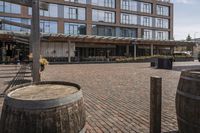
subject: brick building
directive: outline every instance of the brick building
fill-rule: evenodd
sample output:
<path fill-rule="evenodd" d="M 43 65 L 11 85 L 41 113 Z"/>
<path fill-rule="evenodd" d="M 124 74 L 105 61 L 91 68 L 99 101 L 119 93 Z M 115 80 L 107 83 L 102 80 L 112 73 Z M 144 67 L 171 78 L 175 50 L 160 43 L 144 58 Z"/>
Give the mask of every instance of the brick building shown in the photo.
<path fill-rule="evenodd" d="M 57 37 L 57 43 L 53 40 L 42 40 L 41 49 L 41 54 L 46 57 L 59 58 L 64 58 L 68 56 L 69 51 L 74 58 L 78 56 L 82 59 L 90 57 L 105 56 L 122 56 L 126 55 L 133 56 L 139 56 L 150 55 L 150 53 L 161 54 L 170 54 L 172 51 L 175 44 L 169 45 L 157 44 L 157 48 L 152 42 L 138 45 L 135 47 L 131 40 L 138 39 L 145 40 L 168 41 L 173 39 L 173 4 L 168 0 L 56 0 L 41 0 L 49 3 L 49 11 L 40 10 L 41 19 L 40 24 L 41 32 L 48 34 L 51 36 L 64 35 L 67 37 L 61 41 Z M 0 18 L 22 23 L 27 24 L 31 24 L 31 8 L 0 1 Z M 17 41 L 15 40 L 4 41 L 4 38 L 1 42 L 1 55 L 14 57 L 16 53 L 24 55 L 26 50 L 22 50 L 22 47 L 27 47 L 18 44 L 24 44 L 22 39 Z M 70 47 L 68 45 L 68 35 L 77 37 L 84 36 L 96 39 L 100 36 L 105 40 L 100 43 L 94 42 L 83 41 L 76 42 L 75 39 L 70 40 Z M 27 29 L 4 24 L 0 27 L 3 31 L 26 32 L 31 32 Z M 118 38 L 118 43 L 113 44 L 112 41 L 107 41 L 104 37 L 110 37 L 110 39 Z M 126 39 L 130 40 L 127 44 L 121 43 Z M 11 52 L 14 50 L 18 49 L 18 52 Z M 133 53 L 137 50 L 137 54 Z M 71 50 L 67 49 L 71 48 Z"/>

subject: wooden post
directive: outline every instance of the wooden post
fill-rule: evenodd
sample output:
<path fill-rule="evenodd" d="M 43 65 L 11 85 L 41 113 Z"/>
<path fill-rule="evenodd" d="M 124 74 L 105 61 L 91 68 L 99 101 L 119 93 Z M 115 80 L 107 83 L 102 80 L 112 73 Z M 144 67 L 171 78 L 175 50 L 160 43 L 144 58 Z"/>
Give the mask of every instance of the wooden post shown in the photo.
<path fill-rule="evenodd" d="M 71 63 L 71 46 L 70 48 L 71 44 L 71 41 L 68 41 L 68 63 Z"/>
<path fill-rule="evenodd" d="M 161 133 L 161 114 L 162 98 L 162 78 L 160 77 L 151 77 L 151 81 L 150 96 L 150 133 Z"/>
<path fill-rule="evenodd" d="M 137 47 L 135 43 L 134 45 L 134 60 L 136 60 L 137 56 Z"/>
<path fill-rule="evenodd" d="M 31 39 L 32 43 L 33 57 L 33 82 L 40 82 L 40 61 L 39 63 L 40 57 L 40 18 L 39 14 L 40 16 L 39 9 L 39 0 L 32 0 L 32 26 L 31 37 L 32 35 Z"/>

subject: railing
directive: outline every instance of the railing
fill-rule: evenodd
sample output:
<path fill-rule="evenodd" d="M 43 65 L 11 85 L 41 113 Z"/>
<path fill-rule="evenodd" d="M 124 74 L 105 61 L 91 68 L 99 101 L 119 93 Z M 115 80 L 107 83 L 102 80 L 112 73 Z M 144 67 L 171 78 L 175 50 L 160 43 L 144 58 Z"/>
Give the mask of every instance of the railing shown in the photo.
<path fill-rule="evenodd" d="M 3 95 L 4 96 L 9 89 L 15 86 L 26 83 L 28 82 L 24 79 L 27 73 L 30 73 L 27 71 L 29 68 L 30 67 L 26 64 L 25 64 L 21 66 L 15 77 L 11 80 L 9 84 L 6 88 L 1 95 Z"/>

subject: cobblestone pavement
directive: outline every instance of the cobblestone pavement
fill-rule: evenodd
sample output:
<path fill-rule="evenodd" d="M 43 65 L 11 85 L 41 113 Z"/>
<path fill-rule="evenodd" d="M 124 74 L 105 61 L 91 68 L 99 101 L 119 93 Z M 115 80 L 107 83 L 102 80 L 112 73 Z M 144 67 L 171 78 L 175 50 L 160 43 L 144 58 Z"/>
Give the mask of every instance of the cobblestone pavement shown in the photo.
<path fill-rule="evenodd" d="M 172 133 L 172 131 L 176 131 L 177 129 L 175 110 L 175 94 L 180 74 L 180 70 L 185 68 L 189 68 L 192 66 L 199 67 L 200 63 L 194 63 L 189 67 L 186 65 L 189 63 L 179 63 L 175 64 L 175 71 L 165 70 L 160 70 L 149 67 L 149 63 L 130 63 L 126 64 L 107 64 L 73 65 L 50 65 L 46 67 L 46 69 L 42 75 L 42 80 L 50 80 L 63 81 L 74 82 L 80 85 L 83 89 L 86 107 L 87 114 L 86 133 L 99 133 L 103 132 L 108 133 L 113 132 L 121 133 L 119 132 L 127 133 L 125 132 L 140 133 L 149 133 L 149 123 L 150 83 L 150 76 L 161 76 L 163 79 L 163 96 L 162 119 L 162 132 L 167 133 Z M 5 83 L 11 79 L 8 73 L 14 72 L 12 67 L 0 67 L 0 87 L 1 87 L 0 91 L 2 91 L 6 84 Z M 2 104 L 3 98 L 0 98 L 0 108 Z"/>
<path fill-rule="evenodd" d="M 177 127 L 175 111 L 175 95 L 177 87 L 180 74 L 179 65 L 182 70 L 186 63 L 175 64 L 176 71 L 154 69 L 149 67 L 149 63 L 135 64 L 104 64 L 82 65 L 54 65 L 48 66 L 42 76 L 43 80 L 55 80 L 73 82 L 77 83 L 82 86 L 83 91 L 86 105 L 87 115 L 87 121 L 86 128 L 88 133 L 115 132 L 149 133 L 149 126 L 150 84 L 150 76 L 161 76 L 163 79 L 163 95 L 162 118 L 162 132 L 167 132 L 176 131 Z M 194 63 L 193 66 L 200 65 L 199 63 Z"/>

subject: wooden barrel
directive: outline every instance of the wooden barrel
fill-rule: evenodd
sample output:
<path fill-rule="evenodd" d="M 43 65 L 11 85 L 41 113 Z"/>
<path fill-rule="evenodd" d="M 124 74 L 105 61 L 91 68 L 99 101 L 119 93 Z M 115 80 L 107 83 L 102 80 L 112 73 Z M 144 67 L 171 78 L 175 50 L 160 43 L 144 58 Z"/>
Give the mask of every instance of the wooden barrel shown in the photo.
<path fill-rule="evenodd" d="M 27 84 L 16 88 L 7 94 L 5 98 L 3 107 L 2 112 L 0 124 L 0 133 L 75 133 L 84 132 L 84 129 L 86 118 L 82 91 L 79 85 L 71 83 L 63 82 L 54 82 L 48 81 L 50 82 L 42 82 L 35 84 Z"/>
<path fill-rule="evenodd" d="M 181 75 L 178 86 L 176 97 L 176 109 L 178 124 L 179 129 L 179 133 L 200 133 L 200 70 L 190 70 L 186 71 L 182 71 Z"/>

